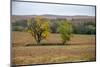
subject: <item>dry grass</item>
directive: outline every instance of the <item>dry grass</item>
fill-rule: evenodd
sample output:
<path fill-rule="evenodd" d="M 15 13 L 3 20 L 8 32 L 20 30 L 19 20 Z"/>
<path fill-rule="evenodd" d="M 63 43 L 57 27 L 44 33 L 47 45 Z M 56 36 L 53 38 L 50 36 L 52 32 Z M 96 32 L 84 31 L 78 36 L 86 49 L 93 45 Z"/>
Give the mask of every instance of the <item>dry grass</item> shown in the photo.
<path fill-rule="evenodd" d="M 72 44 L 73 45 L 69 45 L 53 46 L 55 45 L 51 46 L 50 45 L 48 46 L 24 46 L 27 44 L 31 44 L 34 42 L 32 41 L 36 42 L 32 39 L 34 38 L 28 33 L 22 32 L 13 32 L 12 35 L 13 33 L 13 38 L 11 39 L 13 39 L 12 43 L 13 41 L 13 46 L 20 46 L 18 47 L 12 47 L 12 60 L 13 64 L 19 65 L 34 64 L 38 64 L 51 63 L 55 63 L 70 62 L 88 61 L 92 61 L 96 60 L 95 57 L 96 59 L 95 52 L 95 36 L 93 35 L 75 35 L 72 37 L 70 42 L 68 42 Z M 61 38 L 60 40 L 59 34 L 51 34 L 47 39 L 47 40 L 46 42 L 45 40 L 41 42 L 50 43 L 57 43 L 55 42 L 61 43 Z"/>

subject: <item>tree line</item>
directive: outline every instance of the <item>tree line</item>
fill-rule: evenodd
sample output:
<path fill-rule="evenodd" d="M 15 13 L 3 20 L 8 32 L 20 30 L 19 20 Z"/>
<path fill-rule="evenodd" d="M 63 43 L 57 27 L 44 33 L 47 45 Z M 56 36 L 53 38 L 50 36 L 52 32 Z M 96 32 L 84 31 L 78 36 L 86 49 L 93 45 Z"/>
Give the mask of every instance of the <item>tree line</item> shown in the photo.
<path fill-rule="evenodd" d="M 92 34 L 96 34 L 96 23 L 93 21 L 87 21 L 83 22 L 85 21 L 81 22 L 80 20 L 80 23 L 74 23 L 73 21 L 69 21 L 72 23 L 73 31 L 74 34 L 90 34 L 88 35 Z M 27 27 L 27 20 L 20 20 L 18 21 L 17 21 L 13 23 L 12 24 L 12 30 L 15 31 L 25 31 Z M 50 23 L 50 24 L 51 33 L 58 33 L 57 29 L 59 25 L 58 24 L 58 20 L 67 20 L 65 19 L 49 19 Z M 35 20 L 35 18 L 32 19 Z"/>

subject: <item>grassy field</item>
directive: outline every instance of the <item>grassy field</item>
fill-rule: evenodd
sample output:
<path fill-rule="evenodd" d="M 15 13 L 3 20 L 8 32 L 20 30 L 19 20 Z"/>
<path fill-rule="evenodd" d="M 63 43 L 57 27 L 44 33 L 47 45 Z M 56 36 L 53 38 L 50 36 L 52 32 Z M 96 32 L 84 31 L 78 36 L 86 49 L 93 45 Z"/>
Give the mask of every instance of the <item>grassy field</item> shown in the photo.
<path fill-rule="evenodd" d="M 95 52 L 95 35 L 73 35 L 73 38 L 72 36 L 71 41 L 67 42 L 71 45 L 58 45 L 60 46 L 55 45 L 41 46 L 26 46 L 27 44 L 31 44 L 36 43 L 34 39 L 29 33 L 23 32 L 12 32 L 12 44 L 13 42 L 12 47 L 13 45 L 12 50 L 12 63 L 18 65 L 34 64 L 38 64 L 51 63 L 55 63 L 70 62 L 88 61 L 92 61 L 96 60 L 95 57 L 96 59 Z M 50 43 L 52 44 L 61 43 L 61 39 L 59 35 L 60 34 L 52 34 L 46 39 L 48 40 L 43 40 L 42 43 Z"/>

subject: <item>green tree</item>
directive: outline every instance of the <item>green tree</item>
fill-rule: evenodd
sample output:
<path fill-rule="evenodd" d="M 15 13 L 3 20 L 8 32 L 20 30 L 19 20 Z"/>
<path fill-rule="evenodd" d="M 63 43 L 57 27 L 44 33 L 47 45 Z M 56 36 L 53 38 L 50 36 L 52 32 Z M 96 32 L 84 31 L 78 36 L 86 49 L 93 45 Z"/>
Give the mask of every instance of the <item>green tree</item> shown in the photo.
<path fill-rule="evenodd" d="M 85 25 L 86 31 L 86 33 L 89 34 L 95 34 L 96 33 L 96 29 L 95 26 L 91 25 L 87 25 L 86 27 Z"/>
<path fill-rule="evenodd" d="M 40 45 L 41 40 L 46 39 L 50 32 L 50 28 L 49 23 L 50 21 L 48 19 L 44 18 L 41 16 L 38 16 L 34 17 L 34 20 L 30 19 L 28 21 L 28 32 L 30 32 L 35 39 L 38 45 L 39 43 Z"/>
<path fill-rule="evenodd" d="M 85 27 L 86 34 L 96 34 L 96 23 L 94 22 L 86 22 L 88 23 L 84 23 L 84 27 Z"/>
<path fill-rule="evenodd" d="M 66 20 L 61 20 L 57 21 L 59 22 L 58 32 L 59 32 L 62 39 L 62 43 L 65 44 L 67 40 L 68 41 L 69 41 L 72 35 L 72 26 L 70 22 Z"/>
<path fill-rule="evenodd" d="M 24 31 L 24 27 L 20 26 L 11 26 L 13 27 L 12 30 L 15 31 Z"/>

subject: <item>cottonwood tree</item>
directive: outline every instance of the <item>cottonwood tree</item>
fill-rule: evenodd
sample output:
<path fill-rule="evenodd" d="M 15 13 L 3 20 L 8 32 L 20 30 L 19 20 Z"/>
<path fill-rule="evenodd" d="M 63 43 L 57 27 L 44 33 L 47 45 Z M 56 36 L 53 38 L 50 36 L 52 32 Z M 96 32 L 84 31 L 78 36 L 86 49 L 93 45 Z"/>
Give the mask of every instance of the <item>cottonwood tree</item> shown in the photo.
<path fill-rule="evenodd" d="M 38 45 L 39 43 L 40 45 L 41 40 L 46 39 L 50 32 L 50 28 L 49 23 L 50 21 L 48 19 L 44 18 L 41 16 L 35 16 L 33 21 L 33 19 L 28 19 L 28 32 L 32 33 L 31 34 L 35 39 Z"/>
<path fill-rule="evenodd" d="M 72 35 L 72 30 L 73 32 L 72 27 L 72 26 L 70 22 L 66 20 L 58 20 L 58 26 L 59 24 L 58 31 L 59 32 L 62 39 L 62 44 L 65 44 L 67 40 L 68 41 L 69 41 Z"/>

